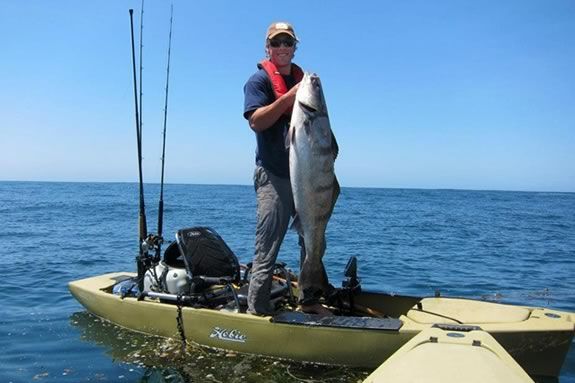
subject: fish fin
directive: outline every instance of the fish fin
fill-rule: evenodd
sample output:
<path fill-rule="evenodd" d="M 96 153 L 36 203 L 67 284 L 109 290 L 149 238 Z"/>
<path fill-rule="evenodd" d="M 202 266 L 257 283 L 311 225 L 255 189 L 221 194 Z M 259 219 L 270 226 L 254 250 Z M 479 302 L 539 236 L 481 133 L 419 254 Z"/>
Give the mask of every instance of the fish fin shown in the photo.
<path fill-rule="evenodd" d="M 334 156 L 334 160 L 336 159 L 339 153 L 339 147 L 337 141 L 333 132 L 331 132 L 332 150 Z M 336 182 L 337 184 L 337 179 Z M 339 184 L 338 187 L 339 189 Z"/>
<path fill-rule="evenodd" d="M 292 222 L 290 229 L 296 230 L 296 231 L 299 235 L 303 237 L 303 231 L 301 221 L 299 218 L 299 215 L 296 213 Z"/>

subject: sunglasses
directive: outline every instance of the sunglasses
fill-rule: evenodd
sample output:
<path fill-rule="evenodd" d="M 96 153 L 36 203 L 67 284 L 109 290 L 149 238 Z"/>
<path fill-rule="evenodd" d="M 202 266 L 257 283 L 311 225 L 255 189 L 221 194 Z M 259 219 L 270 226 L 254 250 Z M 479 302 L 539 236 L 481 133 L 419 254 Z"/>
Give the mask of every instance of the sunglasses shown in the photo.
<path fill-rule="evenodd" d="M 271 39 L 269 42 L 270 46 L 274 48 L 277 48 L 281 46 L 282 44 L 287 47 L 293 47 L 295 44 L 295 40 L 293 39 L 285 38 L 283 39 Z"/>

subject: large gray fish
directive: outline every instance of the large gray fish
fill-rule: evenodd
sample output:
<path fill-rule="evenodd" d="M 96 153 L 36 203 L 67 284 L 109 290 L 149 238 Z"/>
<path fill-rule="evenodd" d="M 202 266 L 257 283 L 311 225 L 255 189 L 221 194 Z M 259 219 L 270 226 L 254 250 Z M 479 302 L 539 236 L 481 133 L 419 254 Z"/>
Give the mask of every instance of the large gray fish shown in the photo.
<path fill-rule="evenodd" d="M 330 127 L 329 117 L 320 79 L 316 74 L 306 73 L 300 83 L 293 109 L 288 136 L 290 177 L 296 213 L 294 225 L 304 239 L 306 254 L 305 260 L 302 260 L 299 282 L 300 291 L 305 290 L 313 295 L 317 296 L 328 291 L 328 282 L 322 260 L 326 248 L 325 231 L 340 190 L 334 171 L 334 162 L 338 152 L 337 143 Z M 304 296 L 300 293 L 300 299 Z"/>

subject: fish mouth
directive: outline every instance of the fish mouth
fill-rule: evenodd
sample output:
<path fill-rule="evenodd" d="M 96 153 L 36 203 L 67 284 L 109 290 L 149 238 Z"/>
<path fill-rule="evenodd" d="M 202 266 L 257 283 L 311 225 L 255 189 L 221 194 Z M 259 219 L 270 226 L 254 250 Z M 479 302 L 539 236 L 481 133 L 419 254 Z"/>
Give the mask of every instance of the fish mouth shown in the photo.
<path fill-rule="evenodd" d="M 309 113 L 317 113 L 318 111 L 317 109 L 312 106 L 306 104 L 300 101 L 299 103 L 303 110 L 304 110 Z"/>

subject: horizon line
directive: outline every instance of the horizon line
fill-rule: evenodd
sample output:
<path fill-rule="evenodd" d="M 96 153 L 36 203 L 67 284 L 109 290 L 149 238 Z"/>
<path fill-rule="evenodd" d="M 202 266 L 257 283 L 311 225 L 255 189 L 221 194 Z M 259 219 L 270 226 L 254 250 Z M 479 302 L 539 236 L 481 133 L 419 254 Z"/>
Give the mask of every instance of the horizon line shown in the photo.
<path fill-rule="evenodd" d="M 568 194 L 575 193 L 575 191 L 532 190 L 512 190 L 488 188 L 482 189 L 471 189 L 447 187 L 406 187 L 390 186 L 386 187 L 376 186 L 341 186 L 341 188 L 354 189 L 379 189 L 402 190 L 415 190 L 438 191 L 457 191 L 480 192 L 502 192 L 525 193 L 545 193 Z M 139 181 L 77 181 L 79 180 L 69 181 L 39 180 L 8 180 L 0 179 L 0 183 L 75 183 L 79 184 L 83 183 L 88 184 L 139 184 Z M 253 184 L 219 183 L 200 183 L 178 182 L 164 182 L 164 185 L 179 185 L 202 186 L 230 186 L 253 187 Z M 144 182 L 143 185 L 160 185 L 160 182 Z"/>

